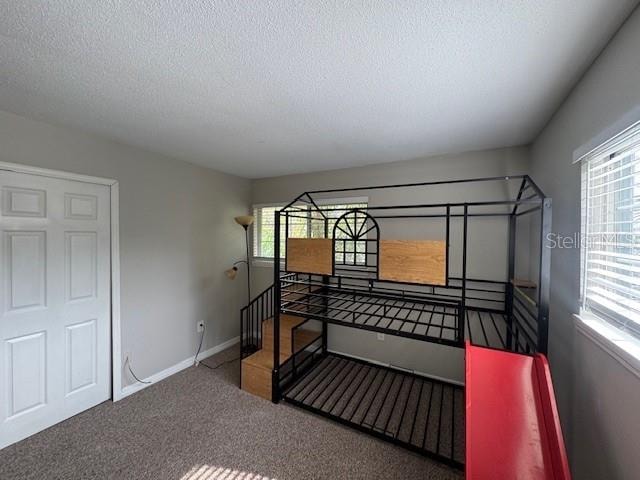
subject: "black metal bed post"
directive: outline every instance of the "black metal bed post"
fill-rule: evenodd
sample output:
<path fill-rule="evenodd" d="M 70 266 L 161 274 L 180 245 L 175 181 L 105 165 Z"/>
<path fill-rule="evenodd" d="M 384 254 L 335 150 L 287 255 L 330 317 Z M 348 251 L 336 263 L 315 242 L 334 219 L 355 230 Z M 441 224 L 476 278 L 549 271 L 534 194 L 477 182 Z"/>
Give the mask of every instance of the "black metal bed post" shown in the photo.
<path fill-rule="evenodd" d="M 552 228 L 552 202 L 550 198 L 543 198 L 540 223 L 540 253 L 538 303 L 538 342 L 537 349 L 539 353 L 548 354 L 548 349 L 549 304 L 550 280 L 550 263 L 551 251 L 547 244 L 547 240 Z"/>
<path fill-rule="evenodd" d="M 446 239 L 445 244 L 446 242 L 445 277 L 445 286 L 449 286 L 449 271 L 450 249 L 450 229 L 451 207 L 447 204 L 446 211 Z"/>
<path fill-rule="evenodd" d="M 274 291 L 273 332 L 273 355 L 274 353 L 272 376 L 272 402 L 278 403 L 280 399 L 279 384 L 279 370 L 280 364 L 279 360 L 280 354 L 280 321 L 281 299 L 280 268 L 280 211 L 276 209 L 274 221 Z"/>
<path fill-rule="evenodd" d="M 518 209 L 520 203 L 516 203 L 513 208 L 510 215 L 509 222 L 508 269 L 508 275 L 505 292 L 505 311 L 507 319 L 506 346 L 510 351 L 513 347 L 513 321 L 514 287 L 515 275 L 515 255 L 516 241 Z M 527 187 L 528 178 L 526 175 L 522 180 L 516 199 L 519 202 L 522 198 L 523 193 Z"/>
<path fill-rule="evenodd" d="M 505 311 L 507 320 L 506 341 L 507 349 L 511 350 L 513 342 L 512 332 L 513 324 L 513 301 L 514 289 L 513 280 L 515 277 L 515 256 L 516 230 L 517 218 L 515 214 L 511 214 L 509 218 L 509 226 L 508 230 L 509 234 L 508 257 L 508 276 L 505 288 Z"/>
<path fill-rule="evenodd" d="M 324 314 L 327 315 L 329 301 L 328 297 L 330 277 L 327 275 L 322 275 L 322 290 L 324 298 L 323 301 L 323 306 Z M 322 324 L 322 352 L 323 356 L 327 354 L 328 344 L 328 326 L 327 322 L 323 321 Z M 325 215 L 324 222 L 324 237 L 329 239 L 329 230 L 328 219 Z M 332 264 L 336 263 L 335 262 L 335 251 L 332 251 Z M 311 286 L 308 288 L 311 289 Z"/>
<path fill-rule="evenodd" d="M 461 302 L 461 318 L 459 328 L 460 342 L 464 343 L 465 339 L 465 330 L 466 308 L 466 298 L 467 266 L 468 223 L 468 207 L 465 203 L 463 213 L 463 250 L 462 279 Z"/>

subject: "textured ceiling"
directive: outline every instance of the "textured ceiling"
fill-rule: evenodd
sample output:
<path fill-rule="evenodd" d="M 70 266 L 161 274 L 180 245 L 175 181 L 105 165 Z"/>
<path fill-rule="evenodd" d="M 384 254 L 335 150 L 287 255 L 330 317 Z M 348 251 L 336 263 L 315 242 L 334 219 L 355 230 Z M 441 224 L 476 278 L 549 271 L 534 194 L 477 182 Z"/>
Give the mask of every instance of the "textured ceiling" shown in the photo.
<path fill-rule="evenodd" d="M 634 7 L 638 0 L 502 0 L 448 1 L 444 0 L 296 1 L 252 0 L 242 1 L 0 0 L 0 109 L 25 116 L 90 131 L 118 141 L 246 177 L 259 177 L 402 160 L 434 154 L 523 144 L 532 140 L 581 74 Z"/>

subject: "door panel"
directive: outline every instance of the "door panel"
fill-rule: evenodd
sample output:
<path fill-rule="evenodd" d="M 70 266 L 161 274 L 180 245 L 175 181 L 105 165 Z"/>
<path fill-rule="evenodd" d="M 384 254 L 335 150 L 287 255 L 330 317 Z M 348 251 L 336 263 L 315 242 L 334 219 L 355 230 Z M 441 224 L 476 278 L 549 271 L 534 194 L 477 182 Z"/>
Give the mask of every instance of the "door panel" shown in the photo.
<path fill-rule="evenodd" d="M 97 371 L 96 318 L 88 321 L 66 326 L 66 350 L 65 355 L 67 362 L 66 395 L 72 394 L 82 389 L 95 385 L 97 381 Z"/>
<path fill-rule="evenodd" d="M 99 185 L 0 171 L 0 449 L 110 398 L 111 393 L 110 349 L 110 200 L 108 187 Z"/>
<path fill-rule="evenodd" d="M 95 220 L 97 217 L 97 208 L 98 200 L 96 196 L 90 195 L 69 194 L 65 194 L 65 219 L 88 220 Z"/>
<path fill-rule="evenodd" d="M 6 340 L 8 364 L 6 382 L 7 393 L 9 397 L 8 414 L 9 419 L 45 405 L 46 401 L 46 331 L 36 333 L 12 339 Z"/>
<path fill-rule="evenodd" d="M 45 291 L 46 285 L 45 281 L 46 231 L 5 231 L 6 254 L 4 263 L 8 293 L 7 297 L 8 303 L 6 311 L 10 312 L 26 308 L 45 307 L 46 296 Z"/>
<path fill-rule="evenodd" d="M 66 250 L 65 254 L 67 295 L 66 296 L 68 302 L 80 300 L 92 299 L 96 297 L 97 279 L 96 275 L 97 259 L 97 237 L 95 232 L 66 232 L 65 236 Z"/>
<path fill-rule="evenodd" d="M 3 216 L 24 217 L 45 217 L 46 199 L 46 191 L 40 190 L 12 187 L 7 186 L 2 189 L 3 196 L 2 201 L 3 204 L 2 211 Z"/>

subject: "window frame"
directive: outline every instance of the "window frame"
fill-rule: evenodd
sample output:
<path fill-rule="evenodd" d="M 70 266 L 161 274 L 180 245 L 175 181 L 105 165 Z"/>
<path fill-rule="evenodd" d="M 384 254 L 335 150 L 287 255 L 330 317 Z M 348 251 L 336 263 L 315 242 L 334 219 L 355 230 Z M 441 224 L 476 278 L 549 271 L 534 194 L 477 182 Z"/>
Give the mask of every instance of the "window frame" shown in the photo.
<path fill-rule="evenodd" d="M 272 266 L 274 262 L 273 257 L 259 256 L 255 255 L 256 251 L 256 247 L 260 242 L 261 227 L 260 223 L 260 219 L 257 215 L 251 233 L 251 259 L 252 265 L 259 266 Z M 363 196 L 358 197 L 350 197 L 334 198 L 318 199 L 314 198 L 315 203 L 319 206 L 336 206 L 348 204 L 356 204 L 360 203 L 369 204 L 369 197 Z M 270 208 L 283 209 L 289 202 L 269 202 L 267 203 L 257 203 L 252 205 L 252 213 L 257 209 Z M 281 258 L 281 264 L 284 265 L 284 258 Z"/>

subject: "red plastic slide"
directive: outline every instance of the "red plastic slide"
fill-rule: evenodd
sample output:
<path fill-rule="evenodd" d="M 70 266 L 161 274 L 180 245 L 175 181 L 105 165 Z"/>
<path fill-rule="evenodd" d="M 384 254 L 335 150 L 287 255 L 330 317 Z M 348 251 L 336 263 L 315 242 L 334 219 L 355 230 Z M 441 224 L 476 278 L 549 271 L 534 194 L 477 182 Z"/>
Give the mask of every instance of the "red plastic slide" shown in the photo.
<path fill-rule="evenodd" d="M 567 480 L 571 478 L 547 360 L 543 354 L 531 356 L 474 346 L 466 344 L 466 478 L 473 480 Z"/>

